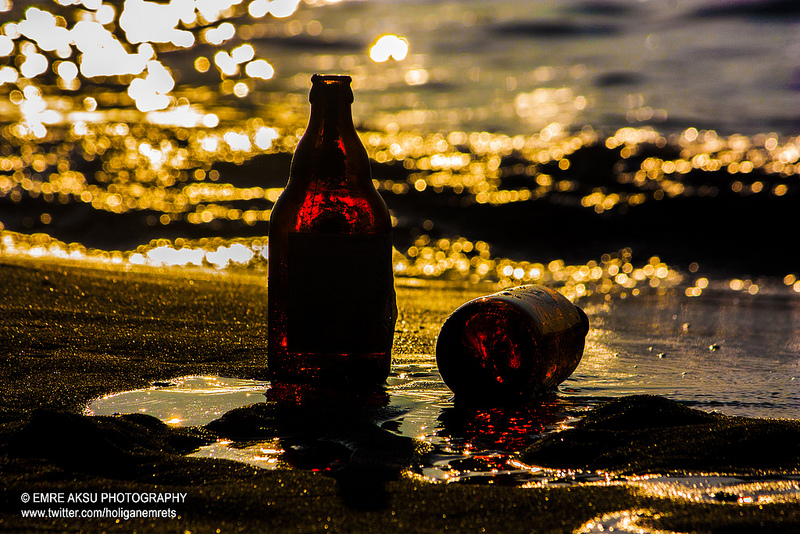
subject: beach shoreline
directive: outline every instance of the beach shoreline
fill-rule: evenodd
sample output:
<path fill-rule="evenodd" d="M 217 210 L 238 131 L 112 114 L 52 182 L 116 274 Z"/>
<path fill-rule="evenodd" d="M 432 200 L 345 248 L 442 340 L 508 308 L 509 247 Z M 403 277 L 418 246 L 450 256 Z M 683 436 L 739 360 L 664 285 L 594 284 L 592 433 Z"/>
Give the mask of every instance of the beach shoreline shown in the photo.
<path fill-rule="evenodd" d="M 800 516 L 793 501 L 758 504 L 705 503 L 647 495 L 632 486 L 616 482 L 526 488 L 434 483 L 409 474 L 423 451 L 411 439 L 397 437 L 378 427 L 361 429 L 365 449 L 342 469 L 324 472 L 296 468 L 268 471 L 229 461 L 185 457 L 184 452 L 215 437 L 205 428 L 174 429 L 149 416 L 81 416 L 87 401 L 109 393 L 150 386 L 153 382 L 193 374 L 266 379 L 264 325 L 266 288 L 263 273 L 247 271 L 234 273 L 195 269 L 163 269 L 129 266 L 3 257 L 1 264 L 3 321 L 0 408 L 0 455 L 4 485 L 0 527 L 5 530 L 40 530 L 87 531 L 122 530 L 222 532 L 260 529 L 279 532 L 364 531 L 438 532 L 443 531 L 572 532 L 594 519 L 623 510 L 644 510 L 637 521 L 652 528 L 720 532 L 728 528 L 760 527 L 762 531 L 792 532 L 800 528 Z M 185 493 L 185 501 L 174 505 L 117 504 L 105 508 L 175 510 L 176 518 L 135 519 L 22 518 L 23 509 L 54 510 L 67 504 L 25 503 L 23 495 L 156 494 Z M 464 285 L 447 289 L 406 286 L 397 288 L 402 319 L 411 327 L 397 336 L 395 350 L 401 355 L 420 351 L 432 353 L 437 325 L 447 316 L 449 303 L 431 297 L 448 292 L 458 300 L 468 300 L 486 289 Z M 764 477 L 798 475 L 800 464 L 788 449 L 779 463 L 751 470 L 729 465 L 726 474 L 747 473 Z M 785 432 L 798 432 L 798 422 L 783 422 Z M 684 472 L 677 463 L 662 472 Z M 74 510 L 88 509 L 90 505 L 72 504 Z M 769 420 L 751 420 L 766 428 Z"/>

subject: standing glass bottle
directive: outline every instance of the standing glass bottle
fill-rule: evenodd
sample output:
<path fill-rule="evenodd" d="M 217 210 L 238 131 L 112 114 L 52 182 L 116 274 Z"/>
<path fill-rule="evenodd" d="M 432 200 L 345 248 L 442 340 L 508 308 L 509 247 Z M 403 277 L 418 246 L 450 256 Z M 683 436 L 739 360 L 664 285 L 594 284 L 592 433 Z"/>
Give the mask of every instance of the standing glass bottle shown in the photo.
<path fill-rule="evenodd" d="M 269 229 L 269 259 L 268 302 L 269 310 L 268 367 L 273 380 L 283 382 L 309 382 L 374 384 L 383 382 L 389 374 L 393 333 L 397 314 L 392 271 L 391 219 L 385 203 L 373 185 L 368 156 L 354 128 L 351 111 L 353 99 L 349 76 L 313 75 L 310 95 L 311 111 L 308 127 L 293 156 L 288 184 L 272 210 Z"/>

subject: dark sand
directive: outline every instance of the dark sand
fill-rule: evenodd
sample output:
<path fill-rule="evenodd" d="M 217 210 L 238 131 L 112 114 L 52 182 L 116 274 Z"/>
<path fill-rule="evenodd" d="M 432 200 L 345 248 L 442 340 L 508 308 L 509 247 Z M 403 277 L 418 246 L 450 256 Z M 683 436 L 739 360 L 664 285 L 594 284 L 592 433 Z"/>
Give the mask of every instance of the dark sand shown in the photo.
<path fill-rule="evenodd" d="M 104 394 L 147 386 L 157 381 L 196 373 L 265 379 L 266 286 L 263 272 L 220 273 L 78 265 L 67 261 L 2 259 L 0 263 L 0 474 L 3 489 L 0 510 L 0 531 L 340 532 L 572 532 L 589 520 L 620 510 L 643 510 L 640 525 L 664 530 L 706 532 L 800 532 L 800 507 L 794 502 L 779 504 L 698 503 L 648 495 L 628 485 L 575 485 L 567 487 L 533 488 L 430 483 L 402 474 L 427 452 L 419 443 L 370 424 L 369 414 L 353 416 L 345 427 L 330 423 L 323 408 L 310 406 L 285 410 L 266 404 L 235 411 L 204 428 L 173 428 L 147 415 L 88 417 L 81 414 L 87 401 Z M 543 466 L 605 470 L 614 473 L 714 473 L 767 477 L 800 473 L 800 424 L 796 421 L 756 420 L 707 414 L 655 397 L 629 397 L 594 410 L 578 428 L 547 437 L 523 453 L 524 460 Z M 275 436 L 301 418 L 308 418 L 309 428 L 348 435 L 355 451 L 325 450 L 293 461 L 297 467 L 268 471 L 228 461 L 184 457 L 184 453 L 221 436 L 242 438 Z M 432 354 L 437 328 L 455 304 L 473 297 L 481 290 L 401 287 L 397 290 L 402 319 L 415 326 L 396 336 L 395 355 Z M 23 496 L 45 493 L 186 493 L 185 502 L 170 504 L 23 504 Z M 176 519 L 23 519 L 21 510 L 69 508 L 84 510 L 106 507 L 175 509 Z M 340 468 L 326 472 L 312 471 L 314 454 L 343 457 Z"/>

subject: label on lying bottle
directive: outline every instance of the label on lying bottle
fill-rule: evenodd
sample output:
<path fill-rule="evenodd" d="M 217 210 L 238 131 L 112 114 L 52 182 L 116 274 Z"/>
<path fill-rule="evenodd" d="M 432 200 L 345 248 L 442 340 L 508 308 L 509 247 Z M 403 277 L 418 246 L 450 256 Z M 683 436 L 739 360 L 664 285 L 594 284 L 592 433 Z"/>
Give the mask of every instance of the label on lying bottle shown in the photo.
<path fill-rule="evenodd" d="M 343 234 L 289 233 L 288 256 L 287 348 L 290 352 L 339 354 L 390 351 L 396 316 L 396 309 L 391 257 L 392 253 L 390 234 Z"/>
<path fill-rule="evenodd" d="M 521 303 L 523 309 L 542 336 L 565 330 L 582 321 L 580 313 L 577 308 L 565 297 L 553 289 L 543 286 L 527 285 L 511 288 L 493 295 L 490 298 Z"/>

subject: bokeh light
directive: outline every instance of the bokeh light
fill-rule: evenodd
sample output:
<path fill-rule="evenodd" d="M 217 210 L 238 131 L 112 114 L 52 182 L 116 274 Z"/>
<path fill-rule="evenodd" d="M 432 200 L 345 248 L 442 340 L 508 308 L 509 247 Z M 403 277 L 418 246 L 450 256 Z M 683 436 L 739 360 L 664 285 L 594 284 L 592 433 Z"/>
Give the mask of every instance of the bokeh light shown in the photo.
<path fill-rule="evenodd" d="M 370 49 L 370 57 L 373 61 L 381 63 L 393 59 L 397 61 L 402 61 L 408 55 L 409 49 L 409 44 L 404 38 L 393 35 L 385 35 L 380 37 Z"/>
<path fill-rule="evenodd" d="M 367 152 L 379 170 L 373 175 L 378 189 L 386 195 L 441 195 L 461 207 L 568 201 L 577 208 L 606 216 L 669 199 L 712 198 L 721 195 L 778 199 L 796 194 L 800 169 L 800 140 L 775 133 L 724 136 L 711 129 L 688 128 L 668 136 L 649 126 L 629 126 L 606 132 L 575 125 L 594 104 L 584 85 L 589 67 L 579 63 L 565 68 L 536 64 L 530 71 L 500 78 L 484 66 L 459 64 L 457 76 L 467 92 L 493 86 L 494 97 L 471 108 L 435 90 L 454 82 L 450 66 L 432 63 L 428 54 L 412 50 L 401 26 L 383 27 L 350 14 L 342 20 L 318 16 L 333 0 L 172 1 L 160 3 L 136 0 L 111 5 L 100 0 L 65 1 L 28 8 L 0 26 L 0 89 L 7 98 L 2 100 L 4 152 L 0 152 L 0 198 L 17 204 L 33 198 L 46 206 L 29 220 L 30 228 L 57 227 L 60 215 L 55 207 L 76 204 L 107 214 L 144 213 L 151 228 L 185 225 L 213 229 L 232 222 L 261 230 L 281 189 L 278 185 L 235 184 L 216 168 L 221 164 L 244 164 L 263 154 L 291 154 L 306 125 L 308 77 L 316 71 L 346 71 L 360 97 L 354 108 Z M 684 283 L 687 296 L 702 296 L 716 285 L 693 271 L 690 278 L 660 260 L 634 260 L 632 251 L 614 251 L 585 265 L 513 260 L 496 256 L 490 243 L 431 232 L 432 222 L 424 220 L 411 245 L 394 255 L 397 276 L 511 284 L 534 282 L 561 284 L 570 295 L 628 295 Z M 211 253 L 231 247 L 230 241 L 201 242 L 174 239 L 111 255 L 116 259 L 163 265 L 170 246 L 194 264 L 235 267 L 236 261 L 199 260 L 195 247 Z M 618 158 L 610 184 L 588 184 L 575 176 L 583 151 L 601 149 Z M 76 245 L 6 232 L 5 253 L 25 251 L 94 254 Z M 419 24 L 436 32 L 448 25 L 465 32 L 479 21 L 477 13 L 465 9 L 451 20 L 422 19 Z M 622 97 L 632 123 L 660 115 L 639 93 Z M 490 124 L 493 118 L 523 124 L 525 135 L 463 128 L 467 124 Z M 726 284 L 729 290 L 763 293 L 765 283 L 744 278 Z M 264 237 L 240 242 L 254 253 L 248 262 L 264 262 Z M 280 47 L 298 47 L 297 64 L 288 66 Z M 0 6 L 10 12 L 11 1 Z"/>

